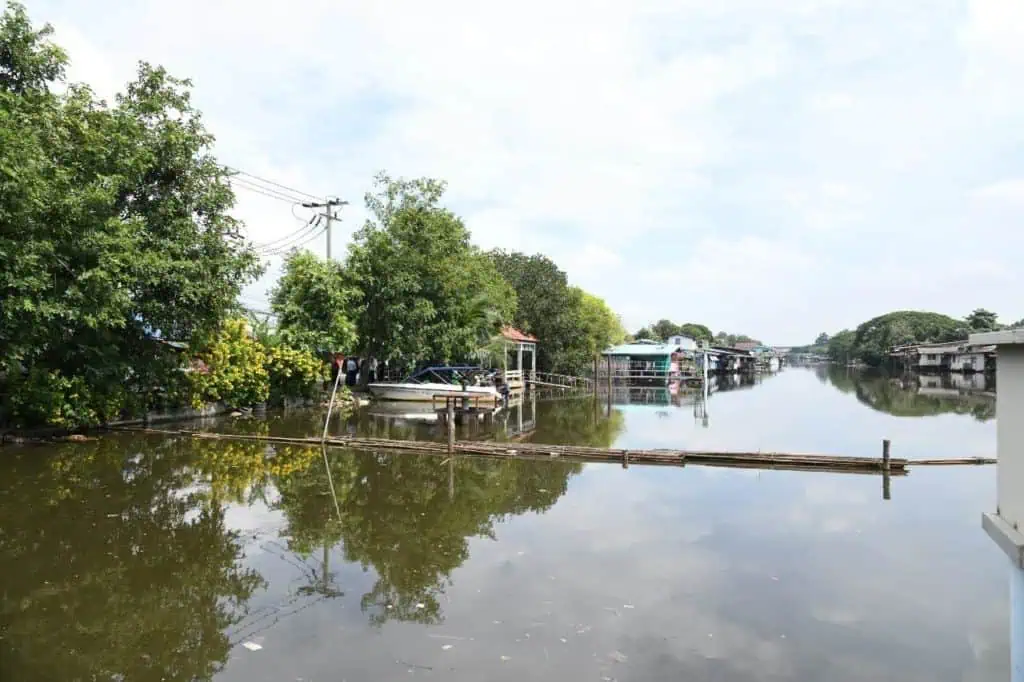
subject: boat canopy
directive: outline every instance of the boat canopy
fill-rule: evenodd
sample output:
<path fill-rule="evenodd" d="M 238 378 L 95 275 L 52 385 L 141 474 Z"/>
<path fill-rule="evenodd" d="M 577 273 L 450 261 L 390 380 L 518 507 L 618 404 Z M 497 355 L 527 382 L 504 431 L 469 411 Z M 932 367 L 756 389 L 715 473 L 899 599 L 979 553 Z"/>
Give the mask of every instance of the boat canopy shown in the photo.
<path fill-rule="evenodd" d="M 404 383 L 427 383 L 431 382 L 452 383 L 457 383 L 464 378 L 468 380 L 476 376 L 488 372 L 484 368 L 477 366 L 470 366 L 432 366 L 418 370 L 405 379 Z"/>

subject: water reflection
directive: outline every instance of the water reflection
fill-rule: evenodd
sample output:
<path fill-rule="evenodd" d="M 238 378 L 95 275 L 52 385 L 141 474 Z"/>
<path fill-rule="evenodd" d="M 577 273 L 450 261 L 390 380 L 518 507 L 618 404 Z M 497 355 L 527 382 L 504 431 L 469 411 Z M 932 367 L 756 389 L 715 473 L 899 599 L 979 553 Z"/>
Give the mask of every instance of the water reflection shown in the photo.
<path fill-rule="evenodd" d="M 518 462 L 463 458 L 439 459 L 435 457 L 331 451 L 328 457 L 329 466 L 312 467 L 278 481 L 279 500 L 275 505 L 287 518 L 286 536 L 289 549 L 307 557 L 314 555 L 319 547 L 342 545 L 345 560 L 373 570 L 377 581 L 362 597 L 360 606 L 375 626 L 394 620 L 428 624 L 442 621 L 442 598 L 453 571 L 469 557 L 468 538 L 493 536 L 493 524 L 510 515 L 548 510 L 567 489 L 569 477 L 582 470 L 579 464 Z M 330 495 L 329 473 L 338 497 Z"/>
<path fill-rule="evenodd" d="M 995 419 L 995 380 L 991 374 L 907 374 L 896 377 L 869 371 L 833 365 L 815 367 L 819 380 L 829 383 L 841 391 L 854 394 L 860 402 L 876 410 L 901 417 L 918 417 L 948 413 L 969 415 L 982 422 Z"/>
<path fill-rule="evenodd" d="M 258 573 L 244 566 L 237 533 L 226 527 L 223 507 L 206 491 L 195 489 L 198 454 L 188 441 L 110 440 L 88 445 L 62 447 L 47 457 L 38 451 L 4 452 L 0 480 L 0 573 L 3 577 L 0 617 L 0 680 L 208 680 L 226 662 L 231 644 L 225 631 L 240 620 L 245 603 L 263 582 Z"/>
<path fill-rule="evenodd" d="M 147 436 L 56 448 L 0 451 L 0 576 L 0 680 L 143 680 L 245 682 L 334 679 L 520 679 L 937 680 L 1007 679 L 1005 559 L 977 527 L 978 512 L 991 506 L 995 471 L 985 468 L 920 470 L 901 480 L 892 503 L 878 501 L 878 478 L 782 472 L 575 465 L 556 460 L 505 460 L 346 451 Z M 687 409 L 693 392 L 655 392 L 576 398 L 553 395 L 515 407 L 479 434 L 486 437 L 626 447 L 784 448 L 854 454 L 890 434 L 904 456 L 986 449 L 995 428 L 968 413 L 934 421 L 896 419 L 860 396 L 882 403 L 874 379 L 793 369 L 753 385 L 727 381 L 711 399 L 716 418 L 708 430 L 694 426 Z M 438 425 L 403 414 L 382 415 L 366 409 L 332 423 L 332 430 L 420 439 L 441 437 Z M 322 414 L 314 410 L 205 424 L 224 431 L 303 435 L 320 433 Z"/>

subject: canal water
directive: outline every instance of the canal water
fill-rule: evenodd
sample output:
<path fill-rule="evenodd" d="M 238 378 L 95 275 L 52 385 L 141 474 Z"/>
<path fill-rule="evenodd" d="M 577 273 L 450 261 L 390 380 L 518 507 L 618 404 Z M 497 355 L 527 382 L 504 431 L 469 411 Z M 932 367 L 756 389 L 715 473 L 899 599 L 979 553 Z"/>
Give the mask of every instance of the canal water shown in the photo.
<path fill-rule="evenodd" d="M 891 500 L 883 501 L 880 477 L 691 467 L 683 469 L 367 453 L 124 434 L 55 448 L 0 449 L 0 680 L 59 682 L 76 680 L 266 682 L 318 682 L 412 680 L 843 680 L 972 681 L 1009 679 L 1008 586 L 1005 557 L 980 528 L 980 515 L 995 505 L 995 467 L 918 468 L 891 483 Z M 886 437 L 896 457 L 954 457 L 995 453 L 994 396 L 988 388 L 901 381 L 820 367 L 790 368 L 755 382 L 720 381 L 705 405 L 684 392 L 615 390 L 611 400 L 546 395 L 513 407 L 490 425 L 464 426 L 459 436 L 639 448 L 759 449 L 877 456 Z M 442 437 L 425 416 L 373 407 L 331 423 L 331 430 L 419 439 Z M 322 414 L 301 412 L 203 424 L 203 428 L 288 435 L 317 435 Z"/>

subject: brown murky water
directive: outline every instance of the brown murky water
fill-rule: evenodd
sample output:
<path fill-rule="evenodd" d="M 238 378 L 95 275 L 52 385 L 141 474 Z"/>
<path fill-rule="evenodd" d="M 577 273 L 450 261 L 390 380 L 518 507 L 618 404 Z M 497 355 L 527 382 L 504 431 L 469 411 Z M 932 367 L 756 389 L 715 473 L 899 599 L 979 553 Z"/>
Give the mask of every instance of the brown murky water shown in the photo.
<path fill-rule="evenodd" d="M 980 528 L 980 513 L 993 507 L 995 468 L 918 469 L 892 483 L 892 501 L 883 502 L 878 477 L 698 468 L 673 469 L 367 453 L 127 435 L 53 448 L 0 449 L 0 680 L 58 682 L 73 680 L 307 682 L 411 680 L 987 680 L 1008 678 L 1008 588 L 1005 559 Z M 707 403 L 707 426 L 693 398 L 660 391 L 617 391 L 612 401 L 545 396 L 512 409 L 492 427 L 467 427 L 461 436 L 636 447 L 755 448 L 876 455 L 882 438 L 891 438 L 895 456 L 959 456 L 994 453 L 994 399 L 980 387 L 913 386 L 834 371 L 789 369 L 752 386 L 726 381 Z M 330 428 L 406 438 L 441 438 L 436 426 L 417 415 L 372 407 Z M 204 425 L 221 430 L 312 435 L 322 428 L 321 413 L 302 412 Z"/>

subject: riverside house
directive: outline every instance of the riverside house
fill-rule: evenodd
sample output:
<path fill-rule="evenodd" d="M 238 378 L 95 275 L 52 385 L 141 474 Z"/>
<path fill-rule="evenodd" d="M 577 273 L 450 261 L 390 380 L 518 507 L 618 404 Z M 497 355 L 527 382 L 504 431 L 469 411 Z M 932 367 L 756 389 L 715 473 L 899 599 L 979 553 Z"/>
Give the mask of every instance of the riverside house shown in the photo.
<path fill-rule="evenodd" d="M 961 340 L 952 342 L 913 344 L 893 348 L 889 355 L 895 364 L 906 369 L 924 372 L 957 372 L 966 373 L 994 371 L 996 358 L 996 347 L 992 345 L 980 345 Z"/>

